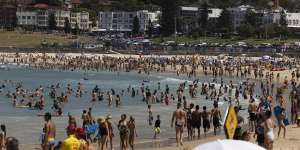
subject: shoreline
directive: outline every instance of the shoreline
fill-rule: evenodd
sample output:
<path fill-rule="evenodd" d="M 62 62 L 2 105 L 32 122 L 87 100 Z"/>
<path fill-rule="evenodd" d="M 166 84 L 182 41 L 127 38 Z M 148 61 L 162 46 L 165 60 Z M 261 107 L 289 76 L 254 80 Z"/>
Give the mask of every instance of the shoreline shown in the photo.
<path fill-rule="evenodd" d="M 85 54 L 86 57 L 102 57 L 106 56 L 113 57 L 117 57 L 134 58 L 138 58 L 141 56 L 137 55 L 133 55 L 115 54 L 110 55 L 104 54 L 95 55 L 93 54 Z M 283 80 L 282 79 L 285 75 L 288 76 L 289 79 L 290 77 L 291 70 L 286 70 L 284 71 L 280 71 L 281 77 L 279 81 L 273 80 L 276 82 L 278 82 L 278 84 L 281 84 Z M 171 139 L 167 138 L 169 139 L 164 139 L 164 142 L 161 143 L 167 142 L 166 143 L 168 144 L 161 144 L 165 147 L 172 146 L 174 142 L 172 142 L 171 145 L 168 141 L 173 139 Z M 83 56 L 80 54 L 68 53 L 64 55 L 67 57 L 74 57 Z M 172 67 L 168 66 L 170 67 L 167 67 L 166 72 L 162 72 L 165 73 L 176 73 L 176 70 L 172 70 Z M 202 75 L 204 74 L 203 71 L 200 66 L 200 69 L 197 69 L 197 76 L 201 74 Z M 148 142 L 146 141 L 145 143 L 141 143 L 137 142 L 138 143 L 137 146 L 146 144 L 153 145 L 153 142 Z M 47 53 L 48 57 L 49 56 L 55 57 L 57 53 Z M 44 54 L 40 53 L 32 53 L 32 55 L 37 56 L 41 56 Z M 175 56 L 180 57 L 194 57 L 193 55 L 186 56 L 178 55 Z M 14 55 L 14 53 L 6 53 L 4 54 L 10 55 Z M 174 55 L 169 55 L 168 58 L 174 57 Z M 162 56 L 154 55 L 152 56 L 155 57 L 160 57 Z M 204 56 L 198 55 L 196 57 L 206 57 Z M 231 77 L 229 76 L 225 75 L 224 77 L 226 77 L 230 78 Z M 20 55 L 26 54 L 24 53 L 20 53 Z M 213 56 L 211 57 L 215 58 L 218 56 Z M 189 65 L 188 70 L 190 70 L 191 69 Z M 231 78 L 234 79 L 234 74 Z M 259 59 L 256 57 L 252 59 Z M 253 75 L 251 75 L 251 80 L 253 77 Z M 135 70 L 131 70 L 133 71 L 137 71 L 136 68 Z M 215 138 L 210 139 L 213 140 L 215 140 Z M 208 75 L 211 76 L 210 72 Z M 145 56 L 148 57 L 152 57 L 150 56 Z M 256 79 L 259 80 L 260 78 Z M 205 140 L 202 141 L 206 141 L 206 138 Z M 184 75 L 183 73 L 182 75 Z M 264 79 L 263 77 L 262 79 Z M 174 139 L 172 140 L 174 141 Z M 201 140 L 200 141 L 201 143 Z"/>

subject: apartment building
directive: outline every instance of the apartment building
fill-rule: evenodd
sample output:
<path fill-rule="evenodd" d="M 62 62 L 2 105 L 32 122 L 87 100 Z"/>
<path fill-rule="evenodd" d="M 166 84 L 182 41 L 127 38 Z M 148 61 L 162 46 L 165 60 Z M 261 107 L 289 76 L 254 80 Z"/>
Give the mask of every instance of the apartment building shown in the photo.
<path fill-rule="evenodd" d="M 37 26 L 37 12 L 31 11 L 17 11 L 17 13 L 16 14 L 18 19 L 16 20 L 18 20 L 17 24 L 20 26 Z"/>
<path fill-rule="evenodd" d="M 126 12 L 126 11 L 106 12 L 99 12 L 98 15 L 98 28 L 104 31 L 111 31 L 128 32 L 132 31 L 133 25 L 133 21 L 135 17 L 138 17 L 140 24 L 140 31 L 143 32 L 147 30 L 148 26 L 149 20 L 155 24 L 158 20 L 160 12 L 159 11 L 155 12 L 150 12 L 146 10 L 139 10 L 141 11 Z"/>
<path fill-rule="evenodd" d="M 80 30 L 89 30 L 90 24 L 89 17 L 89 13 L 87 12 L 72 12 L 68 10 L 59 10 L 61 9 L 53 10 L 44 9 L 30 10 L 25 10 L 21 9 L 16 12 L 16 13 L 18 20 L 18 25 L 23 26 L 36 26 L 41 28 L 45 28 L 48 27 L 49 15 L 54 12 L 56 22 L 56 26 L 59 28 L 63 28 L 65 24 L 65 19 L 66 17 L 69 21 L 71 26 L 71 28 L 75 28 L 77 23 Z"/>
<path fill-rule="evenodd" d="M 290 28 L 300 28 L 300 13 L 286 13 L 286 17 L 288 26 Z"/>
<path fill-rule="evenodd" d="M 229 11 L 230 11 L 231 15 L 232 22 L 233 28 L 236 31 L 237 28 L 243 24 L 244 24 L 245 18 L 245 16 L 248 10 L 255 11 L 255 8 L 249 5 L 240 5 L 242 6 L 231 8 L 226 9 Z"/>
<path fill-rule="evenodd" d="M 66 17 L 69 21 L 70 23 L 70 11 L 62 10 L 56 10 L 55 12 L 56 26 L 59 28 L 63 28 L 65 24 L 65 19 Z"/>
<path fill-rule="evenodd" d="M 181 20 L 182 24 L 181 26 L 184 33 L 188 33 L 189 32 L 193 30 L 191 29 L 195 29 L 199 27 L 199 20 L 201 15 L 202 9 L 197 7 L 189 7 L 181 6 L 179 10 L 179 16 Z M 213 8 L 208 8 L 208 19 L 213 21 L 220 17 L 222 10 L 223 9 Z"/>
<path fill-rule="evenodd" d="M 75 28 L 76 27 L 76 23 L 77 24 L 80 30 L 89 30 L 90 28 L 89 13 L 87 12 L 71 12 L 70 15 L 70 20 L 71 28 Z"/>

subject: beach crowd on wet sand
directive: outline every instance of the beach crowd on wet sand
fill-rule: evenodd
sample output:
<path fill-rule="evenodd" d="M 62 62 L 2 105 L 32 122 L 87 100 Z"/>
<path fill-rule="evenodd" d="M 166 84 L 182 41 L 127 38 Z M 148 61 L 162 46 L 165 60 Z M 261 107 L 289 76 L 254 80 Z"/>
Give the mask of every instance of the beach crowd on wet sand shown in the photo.
<path fill-rule="evenodd" d="M 90 95 L 89 103 L 107 103 L 107 109 L 111 109 L 115 103 L 115 107 L 122 107 L 122 100 L 124 95 L 131 97 L 137 97 L 144 102 L 148 113 L 146 120 L 149 126 L 153 128 L 153 140 L 159 139 L 161 134 L 161 123 L 164 123 L 159 114 L 154 117 L 153 104 L 161 103 L 162 107 L 175 103 L 177 107 L 170 118 L 171 122 L 170 127 L 174 129 L 177 147 L 184 146 L 183 139 L 187 132 L 187 140 L 196 140 L 207 137 L 211 130 L 213 135 L 223 134 L 223 119 L 224 115 L 220 109 L 219 102 L 227 103 L 233 106 L 237 116 L 238 124 L 233 139 L 249 141 L 251 137 L 255 137 L 257 144 L 267 149 L 272 150 L 275 137 L 287 138 L 286 126 L 291 125 L 300 126 L 300 87 L 299 80 L 300 76 L 299 65 L 299 59 L 286 58 L 279 61 L 261 60 L 244 57 L 239 57 L 231 59 L 222 59 L 214 57 L 194 56 L 149 57 L 137 56 L 133 57 L 95 56 L 74 56 L 37 54 L 0 54 L 0 64 L 10 64 L 21 65 L 29 69 L 46 70 L 50 69 L 74 71 L 78 70 L 91 71 L 107 71 L 116 73 L 125 72 L 135 72 L 139 74 L 164 73 L 173 73 L 179 76 L 186 76 L 194 81 L 179 83 L 175 92 L 171 91 L 168 84 L 163 85 L 159 82 L 155 83 L 157 85 L 155 89 L 150 89 L 147 85 L 148 80 L 143 81 L 139 88 L 133 87 L 129 84 L 127 89 L 117 91 L 111 88 L 105 90 L 101 89 L 96 85 L 91 91 L 87 91 L 82 83 L 78 82 L 77 85 L 54 83 L 47 85 L 41 85 L 34 89 L 26 89 L 21 81 L 5 80 L 0 80 L 0 95 L 11 99 L 12 105 L 17 108 L 26 108 L 36 110 L 43 110 L 46 104 L 45 97 L 50 97 L 52 104 L 51 108 L 53 112 L 41 113 L 37 115 L 44 117 L 45 123 L 41 132 L 41 150 L 74 150 L 113 149 L 118 148 L 124 150 L 135 148 L 135 141 L 139 133 L 136 129 L 135 117 L 125 113 L 120 115 L 119 121 L 114 125 L 111 114 L 107 114 L 103 117 L 94 117 L 92 108 L 84 108 L 80 117 L 68 113 L 68 124 L 65 129 L 67 137 L 62 141 L 57 141 L 56 136 L 57 131 L 53 117 L 59 117 L 65 115 L 64 104 L 69 103 L 70 96 L 81 97 L 85 95 Z M 0 129 L 0 150 L 19 150 L 19 140 L 6 134 L 6 127 L 3 123 Z M 213 107 L 194 104 L 193 100 L 199 98 L 198 96 L 205 97 L 200 101 L 213 101 Z M 206 83 L 200 83 L 197 77 L 200 74 L 214 78 Z M 226 77 L 241 81 L 237 84 L 232 81 L 225 82 L 222 77 Z M 242 100 L 248 102 L 248 108 L 243 108 L 240 104 Z M 241 116 L 240 111 L 248 111 L 249 116 Z M 121 144 L 116 144 L 112 141 L 118 137 Z M 8 88 L 16 89 L 11 92 Z M 83 78 L 88 81 L 88 76 Z M 277 136 L 275 136 L 275 128 L 277 132 Z"/>

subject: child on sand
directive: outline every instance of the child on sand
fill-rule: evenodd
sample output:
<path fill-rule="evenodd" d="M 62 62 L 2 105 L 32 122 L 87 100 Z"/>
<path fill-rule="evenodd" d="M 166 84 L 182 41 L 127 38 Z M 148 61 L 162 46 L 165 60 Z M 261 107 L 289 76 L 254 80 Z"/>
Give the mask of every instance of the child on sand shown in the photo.
<path fill-rule="evenodd" d="M 160 115 L 157 115 L 157 120 L 155 121 L 154 128 L 154 139 L 158 138 L 157 137 L 157 135 L 159 135 L 161 131 L 160 126 L 161 120 L 160 119 Z"/>

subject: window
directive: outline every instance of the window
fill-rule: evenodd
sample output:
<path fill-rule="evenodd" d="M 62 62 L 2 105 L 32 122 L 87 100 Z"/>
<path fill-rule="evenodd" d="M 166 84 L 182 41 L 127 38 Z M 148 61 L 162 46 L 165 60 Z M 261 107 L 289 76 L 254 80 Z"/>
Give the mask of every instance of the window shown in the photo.
<path fill-rule="evenodd" d="M 27 19 L 31 19 L 31 16 L 27 16 Z"/>
<path fill-rule="evenodd" d="M 113 14 L 113 18 L 117 18 L 118 17 L 117 14 Z"/>
<path fill-rule="evenodd" d="M 22 20 L 23 18 L 25 21 L 26 17 L 27 16 L 22 16 Z"/>

